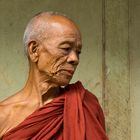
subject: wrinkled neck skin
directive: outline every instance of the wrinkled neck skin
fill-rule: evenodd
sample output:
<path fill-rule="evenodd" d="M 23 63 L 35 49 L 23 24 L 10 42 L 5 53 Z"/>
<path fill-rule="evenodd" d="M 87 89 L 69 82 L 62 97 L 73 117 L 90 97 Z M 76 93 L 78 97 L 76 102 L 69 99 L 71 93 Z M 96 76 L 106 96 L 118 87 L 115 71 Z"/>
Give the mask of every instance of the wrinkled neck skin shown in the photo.
<path fill-rule="evenodd" d="M 39 107 L 43 106 L 44 104 L 48 103 L 53 100 L 53 98 L 57 97 L 58 95 L 59 97 L 59 91 L 60 89 L 59 85 L 57 85 L 53 83 L 50 82 L 51 77 L 49 76 L 48 76 L 42 72 L 42 74 L 36 67 L 36 65 L 30 63 L 29 66 L 30 66 L 29 69 L 29 74 L 28 79 L 25 86 L 22 91 L 23 95 L 24 93 L 25 101 L 26 99 L 36 103 L 38 103 Z"/>

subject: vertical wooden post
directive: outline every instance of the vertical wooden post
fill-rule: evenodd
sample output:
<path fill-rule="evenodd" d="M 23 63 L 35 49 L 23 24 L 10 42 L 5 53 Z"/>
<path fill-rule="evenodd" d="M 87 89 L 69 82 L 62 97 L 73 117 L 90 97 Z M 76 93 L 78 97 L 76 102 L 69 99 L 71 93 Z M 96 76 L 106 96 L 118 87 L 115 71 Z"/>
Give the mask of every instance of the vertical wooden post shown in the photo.
<path fill-rule="evenodd" d="M 130 81 L 131 105 L 131 136 L 132 140 L 140 140 L 140 1 L 138 0 L 129 0 L 130 2 L 130 25 L 130 33 L 129 37 L 130 41 Z"/>
<path fill-rule="evenodd" d="M 128 0 L 105 0 L 104 2 L 104 6 L 105 18 L 104 16 L 105 23 L 104 27 L 105 33 L 104 35 L 105 41 L 104 55 L 105 61 L 104 66 L 105 64 L 104 83 L 104 96 L 105 100 L 104 105 L 106 112 L 107 129 L 110 139 L 111 140 L 130 140 L 130 103 L 129 82 L 129 47 L 128 42 L 129 38 L 128 33 L 128 21 L 129 17 L 128 15 L 129 11 Z"/>

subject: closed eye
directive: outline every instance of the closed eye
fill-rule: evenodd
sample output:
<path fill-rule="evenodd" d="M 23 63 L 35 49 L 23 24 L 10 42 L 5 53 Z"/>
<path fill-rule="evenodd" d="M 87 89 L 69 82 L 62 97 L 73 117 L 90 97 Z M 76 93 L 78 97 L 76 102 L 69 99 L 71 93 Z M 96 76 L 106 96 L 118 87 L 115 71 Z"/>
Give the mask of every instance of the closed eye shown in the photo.
<path fill-rule="evenodd" d="M 60 48 L 65 51 L 70 51 L 72 49 L 69 47 L 67 48 Z"/>
<path fill-rule="evenodd" d="M 67 42 L 64 43 L 60 45 L 60 49 L 66 52 L 68 52 L 72 49 L 72 45 L 69 43 L 65 43 Z"/>

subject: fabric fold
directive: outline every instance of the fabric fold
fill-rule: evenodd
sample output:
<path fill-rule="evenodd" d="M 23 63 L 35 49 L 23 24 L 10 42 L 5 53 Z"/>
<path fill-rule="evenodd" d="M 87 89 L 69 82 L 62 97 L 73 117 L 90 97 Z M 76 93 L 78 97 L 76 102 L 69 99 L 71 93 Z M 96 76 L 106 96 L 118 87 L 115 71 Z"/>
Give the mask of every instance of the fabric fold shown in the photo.
<path fill-rule="evenodd" d="M 84 91 L 80 83 L 78 81 L 77 86 L 70 85 L 70 86 L 66 88 L 68 88 L 68 92 L 67 92 L 65 101 L 64 118 L 64 139 L 69 140 L 85 140 L 85 125 L 84 114 L 82 104 L 83 99 L 84 95 Z"/>
<path fill-rule="evenodd" d="M 59 130 L 63 124 L 63 119 L 64 101 L 64 96 L 60 97 L 59 97 L 50 103 L 49 103 L 42 107 L 37 110 L 29 116 L 22 122 L 16 127 L 12 129 L 4 135 L 3 139 L 6 140 L 31 140 L 29 139 L 36 140 L 44 140 L 51 139 Z"/>
<path fill-rule="evenodd" d="M 69 85 L 64 89 L 62 94 L 51 102 L 40 108 L 33 113 L 29 116 L 22 122 L 16 127 L 12 129 L 3 136 L 2 140 L 108 140 L 108 139 L 105 132 L 105 128 L 104 117 L 103 112 L 100 106 L 96 97 L 83 87 L 81 83 L 77 81 L 77 83 Z"/>

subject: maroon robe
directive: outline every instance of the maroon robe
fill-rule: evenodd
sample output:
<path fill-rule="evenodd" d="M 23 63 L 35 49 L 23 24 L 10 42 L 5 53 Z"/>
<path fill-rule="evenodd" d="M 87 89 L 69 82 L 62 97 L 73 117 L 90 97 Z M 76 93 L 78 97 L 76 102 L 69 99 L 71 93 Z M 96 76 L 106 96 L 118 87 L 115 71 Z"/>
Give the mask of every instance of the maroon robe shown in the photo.
<path fill-rule="evenodd" d="M 81 83 L 77 81 L 77 83 L 69 85 L 63 90 L 61 95 L 53 100 L 53 101 L 36 110 L 35 112 L 30 115 L 22 122 L 19 125 L 12 129 L 3 136 L 2 140 L 108 140 L 105 131 L 104 115 L 96 97 L 83 87 Z"/>

